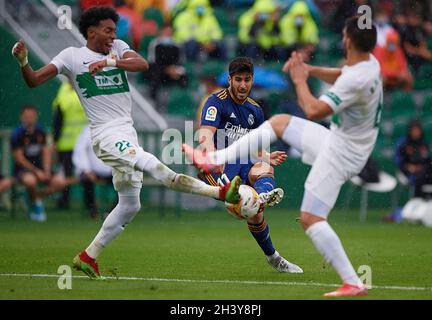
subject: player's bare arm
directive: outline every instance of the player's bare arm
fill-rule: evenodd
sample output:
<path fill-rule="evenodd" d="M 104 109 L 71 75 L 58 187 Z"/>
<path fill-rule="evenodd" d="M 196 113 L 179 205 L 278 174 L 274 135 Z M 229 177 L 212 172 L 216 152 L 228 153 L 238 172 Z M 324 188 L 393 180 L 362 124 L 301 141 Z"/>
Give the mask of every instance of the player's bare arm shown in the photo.
<path fill-rule="evenodd" d="M 42 158 L 43 166 L 43 170 L 48 180 L 51 176 L 51 151 L 48 145 L 44 145 L 43 148 Z"/>
<path fill-rule="evenodd" d="M 89 67 L 89 71 L 92 76 L 96 75 L 99 72 L 104 68 L 108 66 L 116 67 L 131 72 L 144 72 L 148 70 L 149 66 L 148 62 L 140 55 L 137 53 L 132 51 L 128 51 L 123 55 L 123 59 L 106 59 L 92 63 Z"/>
<path fill-rule="evenodd" d="M 308 119 L 315 120 L 319 120 L 324 118 L 332 114 L 333 110 L 324 102 L 314 97 L 311 93 L 307 83 L 309 72 L 307 71 L 301 58 L 295 51 L 290 58 L 290 66 L 289 68 L 290 76 L 295 86 L 299 104 L 305 113 Z"/>
<path fill-rule="evenodd" d="M 24 79 L 26 83 L 29 87 L 36 87 L 48 81 L 53 78 L 57 75 L 57 68 L 53 64 L 49 64 L 35 71 L 33 70 L 28 61 L 28 51 L 24 42 L 20 40 L 13 46 L 12 53 L 17 60 L 21 67 L 21 71 Z"/>
<path fill-rule="evenodd" d="M 315 66 L 310 65 L 303 62 L 304 63 L 302 63 L 308 74 L 308 75 L 330 84 L 334 84 L 339 76 L 343 73 L 342 72 L 340 68 L 334 68 Z M 291 59 L 288 59 L 285 63 L 282 69 L 283 72 L 289 74 L 292 61 Z"/>
<path fill-rule="evenodd" d="M 208 152 L 214 151 L 215 149 L 213 139 L 215 133 L 216 133 L 217 129 L 216 127 L 203 125 L 205 126 L 201 126 L 198 134 L 199 136 L 199 143 L 200 149 L 205 150 Z"/>

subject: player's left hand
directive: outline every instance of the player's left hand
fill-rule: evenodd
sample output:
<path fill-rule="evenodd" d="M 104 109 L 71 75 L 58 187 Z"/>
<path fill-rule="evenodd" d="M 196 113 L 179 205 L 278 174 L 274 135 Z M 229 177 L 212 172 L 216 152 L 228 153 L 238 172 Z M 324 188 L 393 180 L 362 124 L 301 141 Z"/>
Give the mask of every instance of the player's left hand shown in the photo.
<path fill-rule="evenodd" d="M 294 83 L 294 84 L 307 81 L 309 74 L 307 66 L 305 64 L 301 55 L 294 51 L 291 56 L 291 57 L 284 66 L 282 70 L 287 70 L 287 72 L 289 72 L 291 78 Z"/>
<path fill-rule="evenodd" d="M 273 166 L 278 166 L 282 164 L 287 158 L 287 154 L 285 152 L 281 151 L 275 151 L 270 154 L 270 164 Z"/>
<path fill-rule="evenodd" d="M 103 70 L 103 68 L 107 66 L 107 60 L 102 60 L 93 63 L 89 65 L 89 72 L 92 76 L 96 76 L 95 75 Z"/>

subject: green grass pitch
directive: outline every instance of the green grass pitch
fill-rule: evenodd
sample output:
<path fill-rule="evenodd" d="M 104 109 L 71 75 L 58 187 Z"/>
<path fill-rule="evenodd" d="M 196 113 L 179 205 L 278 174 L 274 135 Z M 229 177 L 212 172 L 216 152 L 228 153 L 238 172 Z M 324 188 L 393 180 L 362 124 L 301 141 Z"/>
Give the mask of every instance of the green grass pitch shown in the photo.
<path fill-rule="evenodd" d="M 106 281 L 92 281 L 73 270 L 72 290 L 59 290 L 57 272 L 59 265 L 70 265 L 75 254 L 87 246 L 99 229 L 101 221 L 95 222 L 83 217 L 78 210 L 70 212 L 48 212 L 48 221 L 44 223 L 30 222 L 22 215 L 12 220 L 3 210 L 0 214 L 0 299 L 321 299 L 324 292 L 331 291 L 340 281 L 333 269 L 325 263 L 299 225 L 296 211 L 269 209 L 266 213 L 273 241 L 277 250 L 288 259 L 300 265 L 305 270 L 304 274 L 279 274 L 269 266 L 243 221 L 237 221 L 221 209 L 207 212 L 184 212 L 180 218 L 171 213 L 162 218 L 153 209 L 143 208 L 124 233 L 109 246 L 100 257 L 99 262 L 102 274 L 113 278 Z M 432 277 L 431 273 L 432 257 L 432 230 L 419 225 L 381 223 L 380 218 L 387 212 L 370 210 L 367 223 L 359 223 L 357 210 L 332 212 L 330 219 L 331 223 L 339 235 L 356 270 L 361 265 L 371 266 L 373 289 L 368 296 L 360 299 L 432 299 Z M 45 275 L 40 277 L 31 277 L 26 274 Z"/>

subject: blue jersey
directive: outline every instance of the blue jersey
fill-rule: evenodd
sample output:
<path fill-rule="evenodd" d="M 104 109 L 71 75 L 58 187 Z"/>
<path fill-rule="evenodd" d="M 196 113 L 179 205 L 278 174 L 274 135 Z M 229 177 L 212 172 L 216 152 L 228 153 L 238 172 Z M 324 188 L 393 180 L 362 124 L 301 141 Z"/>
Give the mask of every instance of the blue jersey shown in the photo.
<path fill-rule="evenodd" d="M 264 114 L 261 107 L 253 100 L 249 98 L 241 105 L 237 104 L 231 97 L 227 88 L 210 96 L 205 103 L 201 115 L 201 126 L 211 126 L 218 129 L 214 136 L 214 144 L 216 149 L 221 149 L 225 148 L 252 130 L 260 126 L 264 121 Z M 237 175 L 241 177 L 244 183 L 248 183 L 248 173 L 253 164 L 250 160 L 248 164 L 226 164 L 224 168 L 224 172 L 230 180 Z M 211 185 L 217 185 L 217 178 L 220 177 L 220 174 L 211 173 L 200 176 L 202 180 Z"/>
<path fill-rule="evenodd" d="M 201 117 L 201 126 L 209 126 L 216 127 L 218 130 L 214 137 L 215 149 L 221 149 L 225 148 L 252 130 L 260 126 L 264 121 L 264 114 L 261 107 L 253 100 L 249 98 L 241 105 L 237 104 L 231 97 L 227 88 L 209 96 L 202 110 Z"/>

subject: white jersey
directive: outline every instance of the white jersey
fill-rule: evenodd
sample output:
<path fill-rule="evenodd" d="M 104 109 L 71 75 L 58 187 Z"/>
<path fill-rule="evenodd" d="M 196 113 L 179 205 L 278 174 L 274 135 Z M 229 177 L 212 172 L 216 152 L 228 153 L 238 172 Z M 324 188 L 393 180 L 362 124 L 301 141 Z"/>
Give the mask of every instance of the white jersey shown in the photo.
<path fill-rule="evenodd" d="M 108 55 L 95 52 L 84 46 L 80 48 L 72 47 L 67 48 L 60 52 L 50 63 L 57 67 L 58 72 L 66 76 L 71 80 L 88 117 L 90 124 L 92 130 L 116 119 L 124 119 L 124 122 L 128 122 L 132 123 L 131 113 L 132 103 L 126 71 L 115 67 L 105 67 L 102 72 L 93 77 L 89 72 L 89 64 L 109 58 L 115 59 L 119 59 L 123 58 L 123 54 L 128 51 L 133 51 L 124 41 L 116 39 L 110 52 Z"/>
<path fill-rule="evenodd" d="M 334 112 L 331 126 L 330 143 L 329 147 L 339 154 L 344 153 L 347 161 L 352 163 L 354 170 L 358 163 L 364 164 L 365 158 L 368 158 L 374 147 L 378 133 L 378 126 L 380 121 L 383 102 L 383 93 L 381 76 L 379 63 L 373 55 L 370 55 L 370 59 L 356 64 L 352 66 L 344 66 L 341 74 L 329 91 L 319 98 L 330 106 Z"/>

